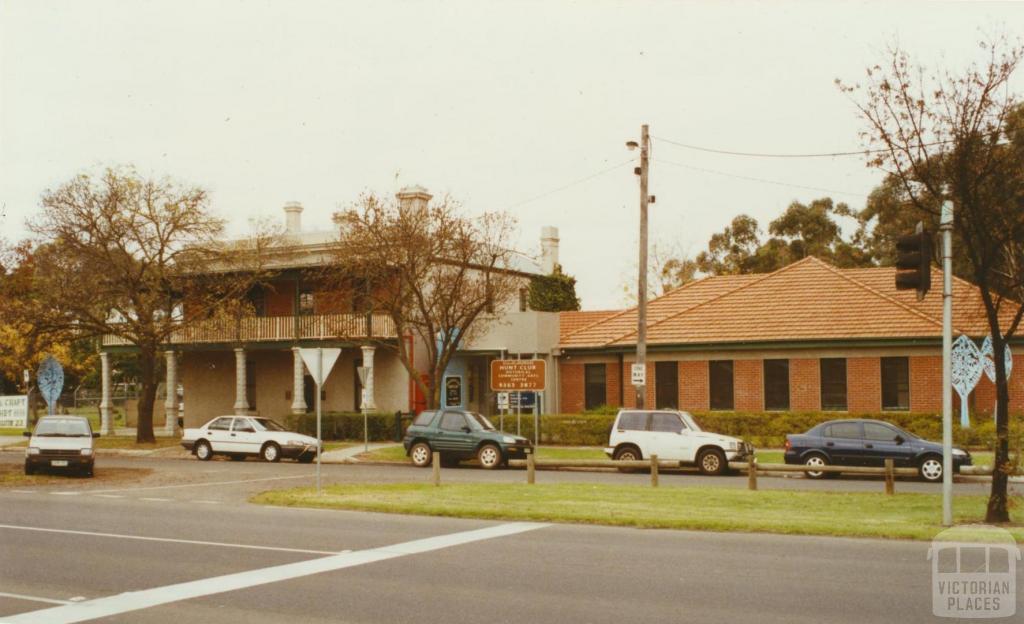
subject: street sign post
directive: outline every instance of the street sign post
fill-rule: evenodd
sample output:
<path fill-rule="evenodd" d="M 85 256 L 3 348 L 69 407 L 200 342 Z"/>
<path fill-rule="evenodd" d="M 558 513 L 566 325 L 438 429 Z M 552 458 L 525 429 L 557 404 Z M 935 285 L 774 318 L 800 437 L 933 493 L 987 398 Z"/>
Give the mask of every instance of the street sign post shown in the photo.
<path fill-rule="evenodd" d="M 366 385 L 371 369 L 365 366 L 358 366 L 357 373 L 359 377 L 361 386 L 360 408 L 364 416 L 364 452 L 368 452 L 368 413 L 366 395 Z"/>
<path fill-rule="evenodd" d="M 632 384 L 635 386 L 646 386 L 646 368 L 645 364 L 635 363 L 631 365 L 631 374 Z"/>
<path fill-rule="evenodd" d="M 317 495 L 321 495 L 321 459 L 322 433 L 322 408 L 321 404 L 322 384 L 329 374 L 341 353 L 341 348 L 306 348 L 299 349 L 300 355 L 316 385 L 316 399 L 317 439 L 318 443 L 316 461 L 317 465 L 316 474 Z"/>

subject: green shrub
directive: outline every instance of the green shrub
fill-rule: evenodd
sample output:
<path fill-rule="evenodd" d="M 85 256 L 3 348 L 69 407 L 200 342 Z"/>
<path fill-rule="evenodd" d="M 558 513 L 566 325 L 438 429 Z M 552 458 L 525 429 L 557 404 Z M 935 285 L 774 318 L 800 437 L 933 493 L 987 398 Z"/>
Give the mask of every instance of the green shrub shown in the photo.
<path fill-rule="evenodd" d="M 364 416 L 357 412 L 329 412 L 321 415 L 322 440 L 362 440 L 364 435 Z M 367 428 L 370 441 L 394 441 L 396 433 L 394 413 L 370 413 L 367 419 Z M 296 415 L 289 415 L 282 418 L 291 430 L 311 436 L 316 436 L 316 417 L 315 413 Z M 401 426 L 402 434 L 412 421 L 408 415 L 403 415 Z"/>
<path fill-rule="evenodd" d="M 783 447 L 786 434 L 803 433 L 818 424 L 829 420 L 849 418 L 869 418 L 889 422 L 925 439 L 941 442 L 942 434 L 941 416 L 925 413 L 769 412 L 693 412 L 702 429 L 745 439 L 760 448 Z M 602 408 L 580 414 L 551 414 L 541 416 L 541 444 L 581 446 L 606 446 L 618 408 Z M 992 449 L 995 442 L 995 428 L 991 417 L 974 417 L 970 429 L 960 429 L 959 416 L 954 415 L 954 443 L 973 448 Z M 1024 445 L 1024 416 L 1011 416 L 1011 450 Z M 533 415 L 522 414 L 520 434 L 533 439 Z M 505 415 L 503 430 L 516 433 L 516 415 Z M 494 426 L 500 426 L 500 416 L 491 416 Z"/>

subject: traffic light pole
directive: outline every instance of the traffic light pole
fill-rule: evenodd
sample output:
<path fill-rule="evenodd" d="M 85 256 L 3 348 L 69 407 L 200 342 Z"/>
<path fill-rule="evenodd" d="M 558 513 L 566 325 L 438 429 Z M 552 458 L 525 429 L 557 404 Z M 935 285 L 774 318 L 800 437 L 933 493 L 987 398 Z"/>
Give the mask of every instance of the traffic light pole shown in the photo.
<path fill-rule="evenodd" d="M 953 480 L 952 445 L 952 359 L 951 355 L 952 341 L 952 247 L 953 203 L 947 200 L 943 205 L 941 214 L 940 229 L 942 237 L 943 287 L 943 318 L 942 333 L 943 382 L 942 395 L 943 417 L 943 526 L 952 526 L 953 522 L 952 506 Z"/>

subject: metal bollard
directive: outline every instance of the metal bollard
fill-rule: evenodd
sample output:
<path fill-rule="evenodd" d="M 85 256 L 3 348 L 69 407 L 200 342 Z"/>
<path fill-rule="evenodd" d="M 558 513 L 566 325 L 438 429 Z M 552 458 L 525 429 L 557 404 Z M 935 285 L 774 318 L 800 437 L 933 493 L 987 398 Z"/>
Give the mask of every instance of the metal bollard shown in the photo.
<path fill-rule="evenodd" d="M 651 463 L 651 483 L 652 487 L 658 487 L 659 478 L 658 469 L 658 458 L 657 454 L 652 454 L 650 459 Z"/>
<path fill-rule="evenodd" d="M 751 455 L 748 459 L 748 489 L 755 491 L 757 490 L 757 461 L 755 456 Z"/>
<path fill-rule="evenodd" d="M 439 486 L 441 479 L 440 465 L 441 467 L 440 452 L 434 451 L 432 455 L 432 481 L 434 486 Z"/>
<path fill-rule="evenodd" d="M 885 468 L 885 495 L 895 495 L 895 489 L 894 460 L 890 458 L 884 460 Z"/>
<path fill-rule="evenodd" d="M 527 454 L 527 484 L 535 484 L 535 456 L 532 452 Z"/>

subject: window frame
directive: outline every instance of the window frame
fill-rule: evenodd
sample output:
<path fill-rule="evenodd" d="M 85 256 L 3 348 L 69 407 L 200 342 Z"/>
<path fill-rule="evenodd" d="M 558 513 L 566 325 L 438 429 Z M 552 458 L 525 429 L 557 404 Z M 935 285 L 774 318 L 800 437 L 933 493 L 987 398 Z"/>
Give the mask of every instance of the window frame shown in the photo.
<path fill-rule="evenodd" d="M 664 411 L 654 411 L 649 413 L 647 424 L 647 430 L 651 432 L 660 433 L 673 433 L 678 434 L 683 429 L 689 428 L 676 413 Z M 675 428 L 667 430 L 655 428 L 655 422 L 658 417 L 671 418 L 675 420 Z"/>
<path fill-rule="evenodd" d="M 465 414 L 455 411 L 446 411 L 442 413 L 440 422 L 438 423 L 438 427 L 440 430 L 447 431 L 463 432 L 465 427 L 469 427 Z M 460 418 L 462 425 L 454 429 L 446 427 L 444 421 L 449 416 L 454 416 Z"/>
<path fill-rule="evenodd" d="M 789 411 L 791 404 L 790 377 L 790 360 L 787 358 L 772 358 L 762 360 L 762 379 L 764 407 L 764 411 Z M 784 363 L 785 374 L 784 387 L 785 402 L 777 404 L 769 405 L 769 399 L 770 393 L 774 401 L 780 388 L 773 388 L 771 393 L 769 391 L 769 366 L 775 367 L 781 363 Z M 776 384 L 782 380 L 774 379 L 772 381 Z"/>
<path fill-rule="evenodd" d="M 607 372 L 607 363 L 599 362 L 597 363 L 588 363 L 584 364 L 584 373 L 583 377 L 584 389 L 584 410 L 588 410 L 595 409 L 604 405 L 608 405 Z M 595 388 L 594 392 L 596 397 L 596 390 L 597 382 L 590 379 L 588 371 L 598 370 L 598 366 L 602 372 L 600 377 L 602 377 L 600 394 L 603 398 L 601 402 L 592 405 L 591 386 Z"/>
<path fill-rule="evenodd" d="M 734 360 L 708 360 L 708 380 L 709 402 L 709 409 L 713 411 L 735 411 L 735 365 Z M 727 365 L 729 372 L 728 397 L 727 407 L 725 403 L 716 404 L 716 388 L 714 371 L 716 367 L 721 368 Z"/>
<path fill-rule="evenodd" d="M 678 361 L 673 360 L 654 361 L 655 371 L 655 407 L 658 409 L 670 409 L 675 410 L 679 408 L 679 370 Z M 671 368 L 672 375 L 664 374 L 666 379 L 671 379 L 671 383 L 663 384 L 662 372 Z M 671 392 L 664 391 L 663 386 L 671 388 Z M 668 398 L 668 401 L 663 401 L 663 398 Z"/>
<path fill-rule="evenodd" d="M 886 357 L 881 357 L 879 369 L 880 377 L 880 391 L 881 407 L 882 411 L 910 411 L 911 399 L 910 376 L 910 362 L 908 356 L 890 356 Z M 898 379 L 887 381 L 886 375 L 887 363 L 894 364 L 901 362 L 905 367 L 905 382 Z M 897 405 L 886 405 L 887 385 L 895 384 L 896 400 Z M 905 405 L 899 404 L 900 396 L 905 393 L 906 401 Z M 900 392 L 903 386 L 905 386 L 905 392 Z M 891 391 L 894 388 L 887 388 Z"/>
<path fill-rule="evenodd" d="M 822 411 L 848 411 L 849 405 L 848 368 L 848 359 L 844 357 L 842 358 L 819 358 L 819 394 L 820 406 Z M 827 403 L 826 382 L 826 365 L 833 365 L 838 362 L 842 362 L 842 394 L 843 400 L 841 409 L 838 403 Z M 838 382 L 833 380 L 829 385 L 833 386 L 837 386 Z M 833 395 L 828 398 L 834 398 L 834 394 L 834 389 L 828 393 Z"/>

